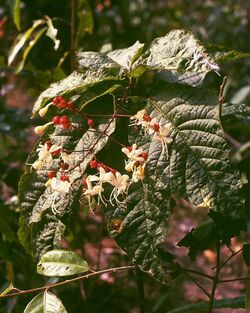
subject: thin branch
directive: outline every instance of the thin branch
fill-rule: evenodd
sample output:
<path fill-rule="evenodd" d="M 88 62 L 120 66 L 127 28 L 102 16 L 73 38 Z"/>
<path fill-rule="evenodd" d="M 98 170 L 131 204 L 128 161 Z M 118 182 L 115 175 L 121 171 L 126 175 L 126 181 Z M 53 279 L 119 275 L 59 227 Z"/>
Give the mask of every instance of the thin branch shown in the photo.
<path fill-rule="evenodd" d="M 202 276 L 211 280 L 215 279 L 214 278 L 213 276 L 197 271 L 185 268 L 181 268 L 181 269 L 184 273 L 188 272 L 189 273 L 195 274 L 201 276 Z"/>
<path fill-rule="evenodd" d="M 131 265 L 132 266 L 127 266 L 112 268 L 95 272 L 80 276 L 70 279 L 57 283 L 52 284 L 41 287 L 35 288 L 34 289 L 22 290 L 2 296 L 0 296 L 0 299 L 12 297 L 21 295 L 26 294 L 37 292 L 41 292 L 47 290 L 51 290 L 49 289 L 54 288 L 71 283 L 82 280 L 87 279 L 91 277 L 100 275 L 104 273 L 115 273 L 119 271 L 123 271 L 133 269 L 136 267 Z"/>
<path fill-rule="evenodd" d="M 215 298 L 215 294 L 219 278 L 220 270 L 220 242 L 221 241 L 217 240 L 216 247 L 216 251 L 217 255 L 216 260 L 216 270 L 215 275 L 213 279 L 212 290 L 211 290 L 209 306 L 208 313 L 212 313 L 213 305 Z"/>
<path fill-rule="evenodd" d="M 192 280 L 193 283 L 199 287 L 208 298 L 209 299 L 210 299 L 210 295 L 206 290 L 206 289 L 201 286 L 190 274 L 186 272 L 185 275 L 191 280 Z"/>
<path fill-rule="evenodd" d="M 226 283 L 238 281 L 245 281 L 250 279 L 250 277 L 241 277 L 239 278 L 227 279 L 223 280 L 219 280 L 216 282 L 221 283 Z"/>
<path fill-rule="evenodd" d="M 71 64 L 71 71 L 74 71 L 76 67 L 76 52 L 77 46 L 76 27 L 76 20 L 75 22 L 76 16 L 76 12 L 77 0 L 71 0 L 71 18 L 70 22 L 71 40 L 71 48 L 70 46 L 71 54 L 71 60 L 70 58 Z"/>
<path fill-rule="evenodd" d="M 220 271 L 222 268 L 223 267 L 235 256 L 240 253 L 243 249 L 242 247 L 241 249 L 237 250 L 239 251 L 233 252 L 232 253 L 220 266 Z"/>

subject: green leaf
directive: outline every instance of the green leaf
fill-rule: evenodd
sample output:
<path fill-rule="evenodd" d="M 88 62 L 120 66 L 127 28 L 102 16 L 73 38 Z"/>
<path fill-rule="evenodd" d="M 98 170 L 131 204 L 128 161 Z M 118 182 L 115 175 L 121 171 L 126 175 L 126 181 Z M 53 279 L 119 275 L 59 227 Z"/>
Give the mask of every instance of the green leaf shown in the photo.
<path fill-rule="evenodd" d="M 85 52 L 79 52 L 77 55 L 79 67 L 81 69 L 101 70 L 106 69 L 114 69 L 119 71 L 120 67 L 119 64 L 110 58 L 105 54 L 98 52 L 89 51 Z"/>
<path fill-rule="evenodd" d="M 138 41 L 135 44 L 128 48 L 123 49 L 119 49 L 112 51 L 106 55 L 120 65 L 128 70 L 130 70 L 132 65 L 139 56 L 141 55 L 144 45 Z"/>
<path fill-rule="evenodd" d="M 203 208 L 216 210 L 224 215 L 234 218 L 239 218 L 243 216 L 244 201 L 240 196 L 240 190 L 242 186 L 239 173 L 230 162 L 228 157 L 229 153 L 229 148 L 225 140 L 222 128 L 218 118 L 217 102 L 216 95 L 210 91 L 203 89 L 196 90 L 195 88 L 182 86 L 168 86 L 164 85 L 156 91 L 156 96 L 150 99 L 147 109 L 148 113 L 159 120 L 161 125 L 170 125 L 169 136 L 172 140 L 172 143 L 168 145 L 168 153 L 162 153 L 162 142 L 152 135 L 142 147 L 146 149 L 149 154 L 148 165 L 148 170 L 152 178 L 156 182 L 155 187 L 161 189 L 167 189 L 172 194 L 176 194 L 178 197 L 188 199 L 192 205 Z M 138 144 L 143 144 L 139 139 Z"/>
<path fill-rule="evenodd" d="M 54 50 L 57 50 L 59 48 L 60 42 L 60 41 L 57 37 L 58 30 L 55 28 L 51 19 L 49 16 L 45 16 L 48 27 L 47 29 L 46 36 L 47 36 L 53 40 L 54 44 Z"/>
<path fill-rule="evenodd" d="M 82 273 L 89 271 L 88 263 L 80 257 L 77 253 L 71 251 L 61 250 L 53 250 L 49 251 L 42 256 L 37 266 L 37 273 L 47 276 L 57 276 L 61 277 L 65 276 L 74 275 Z"/>
<path fill-rule="evenodd" d="M 246 124 L 250 124 L 250 106 L 246 104 L 242 103 L 224 103 L 223 102 L 221 111 L 222 117 L 222 119 L 228 118 L 232 118 L 232 117 L 237 119 L 242 123 Z"/>
<path fill-rule="evenodd" d="M 52 126 L 44 136 L 41 141 L 43 143 L 47 140 L 49 135 L 51 141 L 65 150 L 70 151 L 68 163 L 70 164 L 69 171 L 72 171 L 70 175 L 71 183 L 71 188 L 65 193 L 56 193 L 51 190 L 51 187 L 46 187 L 45 184 L 48 179 L 48 171 L 59 171 L 61 159 L 57 158 L 52 165 L 44 163 L 40 169 L 35 171 L 32 167 L 28 166 L 25 173 L 20 180 L 19 189 L 20 210 L 22 215 L 25 219 L 30 231 L 31 241 L 34 248 L 34 254 L 39 257 L 48 251 L 59 247 L 61 236 L 64 230 L 63 224 L 69 227 L 73 221 L 79 206 L 79 197 L 82 190 L 83 176 L 87 166 L 91 159 L 105 146 L 108 141 L 109 137 L 115 129 L 115 119 L 100 118 L 95 126 L 95 130 L 83 128 L 84 124 L 80 119 L 74 122 L 74 128 L 64 130 L 61 126 Z M 32 165 L 38 158 L 37 145 L 29 157 L 27 163 Z M 72 116 L 72 124 L 74 120 Z M 25 248 L 29 249 L 29 245 Z"/>
<path fill-rule="evenodd" d="M 67 312 L 63 304 L 60 299 L 58 299 L 55 295 L 48 291 L 41 293 L 36 296 L 29 302 L 24 311 L 24 313 L 67 313 Z"/>
<path fill-rule="evenodd" d="M 3 290 L 0 294 L 0 297 L 2 297 L 7 294 L 14 289 L 15 289 L 15 288 L 11 282 L 8 287 Z"/>
<path fill-rule="evenodd" d="M 13 10 L 13 19 L 17 29 L 19 31 L 21 30 L 20 19 L 20 0 L 15 0 Z"/>
<path fill-rule="evenodd" d="M 170 279 L 158 256 L 158 245 L 166 240 L 167 222 L 170 213 L 169 202 L 169 196 L 166 192 L 158 190 L 154 188 L 154 182 L 147 176 L 143 182 L 143 186 L 141 183 L 137 183 L 135 188 L 131 188 L 127 201 L 127 208 L 119 207 L 115 209 L 112 207 L 108 207 L 104 210 L 108 220 L 108 229 L 111 235 L 122 249 L 126 252 L 133 262 L 138 265 L 141 270 L 152 276 L 157 280 L 163 283 L 169 283 Z"/>
<path fill-rule="evenodd" d="M 16 72 L 17 73 L 19 73 L 23 68 L 26 60 L 31 50 L 35 45 L 44 33 L 46 31 L 46 27 L 45 27 L 35 33 L 33 40 L 30 41 L 28 45 L 24 51 L 21 62 L 17 65 Z"/>
<path fill-rule="evenodd" d="M 19 51 L 20 51 L 29 39 L 36 28 L 41 25 L 44 24 L 44 20 L 36 20 L 35 22 L 34 20 L 32 27 L 29 29 L 24 33 L 19 35 L 16 39 L 14 43 L 10 49 L 8 56 L 8 65 L 10 66 L 14 60 Z"/>
<path fill-rule="evenodd" d="M 108 72 L 102 72 L 101 70 L 96 72 L 92 71 L 84 71 L 86 72 L 75 71 L 71 74 L 62 80 L 56 83 L 51 84 L 51 86 L 43 92 L 40 95 L 36 101 L 33 108 L 33 115 L 41 109 L 44 105 L 50 101 L 56 96 L 60 95 L 68 99 L 72 96 L 76 97 L 78 95 L 82 94 L 97 83 L 101 83 L 100 88 L 102 94 L 104 92 L 103 85 L 107 86 L 107 90 L 113 85 L 117 83 L 122 83 L 122 80 L 119 80 L 117 77 L 111 76 L 110 77 Z M 88 99 L 88 103 L 91 99 L 91 97 L 89 94 L 86 98 Z M 97 97 L 93 94 L 93 98 Z M 96 90 L 99 89 L 97 85 Z M 93 93 L 90 91 L 91 95 Z"/>
<path fill-rule="evenodd" d="M 173 30 L 164 37 L 155 38 L 149 47 L 137 61 L 134 66 L 145 67 L 151 69 L 158 70 L 164 80 L 171 82 L 177 82 L 183 84 L 187 84 L 193 86 L 201 85 L 207 73 L 211 71 L 220 71 L 218 66 L 211 57 L 209 57 L 204 48 L 191 32 L 183 30 Z"/>

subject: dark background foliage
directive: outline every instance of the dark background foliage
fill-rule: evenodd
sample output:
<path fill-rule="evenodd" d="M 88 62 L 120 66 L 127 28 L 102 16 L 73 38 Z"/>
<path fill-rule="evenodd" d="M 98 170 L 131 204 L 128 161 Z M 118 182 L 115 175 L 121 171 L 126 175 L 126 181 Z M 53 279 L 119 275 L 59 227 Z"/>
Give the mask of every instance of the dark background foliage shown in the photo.
<path fill-rule="evenodd" d="M 70 54 L 58 65 L 65 52 L 71 51 L 71 2 L 64 0 L 51 1 L 47 0 L 21 1 L 21 26 L 23 31 L 30 27 L 33 21 L 47 15 L 53 19 L 61 44 L 57 51 L 53 51 L 53 42 L 47 37 L 43 36 L 32 50 L 22 71 L 17 76 L 12 68 L 7 67 L 7 56 L 9 49 L 18 33 L 13 22 L 13 0 L 0 0 L 0 77 L 1 81 L 0 92 L 0 257 L 0 289 L 4 289 L 11 280 L 17 288 L 26 289 L 44 284 L 45 280 L 36 273 L 35 264 L 19 243 L 17 235 L 19 213 L 17 203 L 17 186 L 27 155 L 36 139 L 32 134 L 32 129 L 39 121 L 29 119 L 33 101 L 50 83 L 58 80 L 71 72 Z M 250 27 L 249 23 L 250 1 L 216 0 L 195 1 L 173 0 L 128 0 L 79 1 L 76 10 L 77 49 L 81 51 L 90 50 L 98 51 L 112 47 L 112 49 L 128 47 L 137 40 L 149 44 L 155 37 L 162 36 L 174 28 L 190 29 L 205 45 L 209 52 L 233 50 L 244 53 L 249 53 Z M 107 275 L 75 285 L 62 288 L 57 291 L 70 312 L 138 312 L 138 301 L 134 274 Z M 80 212 L 74 238 L 68 233 L 64 244 L 66 248 L 74 249 L 86 258 L 95 269 L 127 264 L 127 258 L 107 235 L 102 215 L 88 216 L 86 212 Z M 190 300 L 195 301 L 203 299 L 199 291 L 183 278 L 177 279 L 176 283 L 169 287 L 161 287 L 148 278 L 144 277 L 147 302 L 152 312 L 160 312 L 177 306 Z M 222 73 L 229 77 L 226 89 L 226 102 L 236 102 L 250 103 L 250 58 L 239 58 L 231 62 L 221 62 Z M 195 212 L 179 203 L 180 210 L 171 218 L 168 238 L 172 247 L 189 231 L 203 219 L 202 213 Z M 250 140 L 250 131 L 249 120 L 244 123 L 230 116 L 223 122 L 233 147 L 232 156 L 242 144 Z M 7 301 L 0 301 L 0 312 L 17 313 L 22 311 L 30 297 L 21 297 Z M 239 283 L 218 291 L 219 297 L 230 297 L 239 295 L 244 288 L 244 283 Z M 202 270 L 211 267 L 214 261 L 214 252 L 206 249 L 201 258 L 198 258 L 197 265 Z M 240 257 L 226 269 L 240 276 L 245 271 Z M 245 153 L 242 159 L 234 159 L 239 167 L 249 176 L 249 153 Z M 186 250 L 180 249 L 177 253 L 184 259 Z M 86 19 L 86 10 L 91 14 L 93 21 Z M 242 238 L 232 242 L 236 246 L 240 244 Z M 81 27 L 84 19 L 85 23 L 85 32 Z M 179 298 L 173 297 L 178 290 Z M 248 185 L 245 191 L 249 193 Z"/>

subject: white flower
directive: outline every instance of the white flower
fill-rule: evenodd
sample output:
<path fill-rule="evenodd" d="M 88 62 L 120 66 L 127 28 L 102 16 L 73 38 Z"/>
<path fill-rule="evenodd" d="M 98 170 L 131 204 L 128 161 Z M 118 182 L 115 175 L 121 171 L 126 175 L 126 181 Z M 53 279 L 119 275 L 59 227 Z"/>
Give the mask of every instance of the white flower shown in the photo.
<path fill-rule="evenodd" d="M 52 102 L 48 104 L 44 107 L 39 110 L 39 112 L 38 112 L 41 117 L 44 117 L 46 114 L 49 108 L 52 104 Z"/>
<path fill-rule="evenodd" d="M 60 213 L 55 206 L 56 200 L 58 203 L 58 199 L 59 197 L 61 198 L 65 196 L 70 190 L 71 186 L 71 183 L 68 181 L 63 181 L 59 179 L 57 178 L 59 177 L 53 177 L 53 178 L 48 180 L 45 185 L 46 187 L 51 189 L 52 193 L 51 200 L 52 201 L 51 208 L 53 214 L 60 214 Z"/>
<path fill-rule="evenodd" d="M 130 179 L 128 175 L 121 175 L 121 173 L 117 172 L 115 174 L 111 173 L 112 175 L 110 181 L 107 182 L 109 183 L 114 187 L 110 195 L 110 199 L 109 199 L 111 204 L 114 205 L 113 202 L 114 199 L 118 205 L 122 205 L 125 203 L 118 199 L 119 196 L 123 194 L 126 194 L 129 186 L 129 179 Z"/>
<path fill-rule="evenodd" d="M 143 162 L 146 160 L 140 155 L 143 153 L 143 149 L 139 148 L 140 149 L 137 149 L 137 145 L 135 144 L 133 144 L 132 147 L 126 148 L 122 148 L 122 152 L 126 154 L 128 158 L 132 161 L 139 162 Z"/>
<path fill-rule="evenodd" d="M 71 185 L 69 181 L 63 181 L 55 177 L 54 176 L 51 180 L 50 187 L 51 185 L 52 190 L 63 194 L 64 193 L 68 193 L 70 189 Z"/>
<path fill-rule="evenodd" d="M 38 152 L 38 160 L 35 161 L 32 165 L 32 166 L 35 170 L 39 170 L 44 164 L 51 165 L 53 164 L 53 160 L 52 156 L 49 151 L 47 144 L 44 144 L 44 145 L 40 143 L 36 151 Z"/>
<path fill-rule="evenodd" d="M 37 135 L 41 135 L 49 126 L 53 124 L 53 122 L 49 122 L 44 125 L 35 127 L 34 131 Z"/>
<path fill-rule="evenodd" d="M 162 146 L 162 150 L 163 154 L 165 151 L 167 154 L 167 159 L 168 157 L 168 144 L 172 143 L 173 139 L 174 138 L 168 137 L 170 130 L 170 124 L 168 124 L 164 126 L 160 126 L 159 131 L 157 134 L 157 140 L 161 142 Z"/>
<path fill-rule="evenodd" d="M 145 170 L 145 165 L 147 164 L 142 164 L 144 165 L 140 165 L 137 167 L 136 168 L 133 172 L 132 177 L 132 181 L 136 183 L 136 182 L 141 181 L 145 178 L 144 174 Z"/>
<path fill-rule="evenodd" d="M 146 111 L 147 110 L 143 109 L 139 111 L 135 114 L 136 115 L 130 117 L 131 120 L 137 120 L 138 122 L 142 122 L 145 115 L 146 115 Z"/>

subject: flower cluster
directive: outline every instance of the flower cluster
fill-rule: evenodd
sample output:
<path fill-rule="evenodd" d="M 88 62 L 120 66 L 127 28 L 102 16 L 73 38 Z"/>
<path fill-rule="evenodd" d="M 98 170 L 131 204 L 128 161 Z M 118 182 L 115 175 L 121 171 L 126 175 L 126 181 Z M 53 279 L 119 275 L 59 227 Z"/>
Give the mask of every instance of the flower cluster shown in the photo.
<path fill-rule="evenodd" d="M 144 152 L 142 148 L 137 148 L 137 144 L 133 144 L 132 147 L 127 147 L 122 148 L 122 152 L 128 157 L 128 161 L 126 161 L 125 166 L 125 170 L 129 172 L 132 172 L 132 182 L 137 182 L 144 179 L 144 173 L 146 162 L 148 157 L 148 153 Z"/>
<path fill-rule="evenodd" d="M 125 153 L 128 158 L 125 164 L 125 170 L 132 173 L 132 179 L 126 174 L 122 174 L 114 169 L 111 168 L 102 163 L 98 162 L 94 158 L 89 164 L 90 168 L 97 169 L 98 173 L 94 175 L 89 175 L 84 181 L 84 195 L 88 200 L 90 208 L 94 196 L 98 196 L 97 204 L 100 204 L 100 202 L 106 205 L 107 201 L 102 194 L 104 191 L 104 184 L 107 183 L 113 187 L 108 200 L 110 204 L 114 206 L 116 204 L 123 206 L 125 201 L 120 198 L 126 196 L 129 187 L 132 183 L 136 183 L 144 179 L 144 172 L 148 155 L 143 149 L 137 147 L 136 143 L 131 146 L 133 147 L 126 147 L 122 148 L 122 152 Z"/>
<path fill-rule="evenodd" d="M 90 175 L 86 178 L 84 182 L 86 190 L 84 192 L 85 197 L 88 199 L 89 205 L 91 208 L 92 197 L 97 195 L 98 199 L 97 203 L 100 204 L 100 202 L 106 205 L 106 199 L 101 195 L 104 191 L 103 184 L 106 183 L 110 184 L 113 188 L 109 198 L 109 202 L 113 205 L 115 200 L 117 204 L 121 205 L 124 203 L 119 200 L 119 195 L 126 195 L 129 185 L 129 176 L 120 174 L 119 172 L 103 164 L 96 161 L 95 159 L 90 162 L 90 167 L 98 169 L 98 173 L 95 175 Z M 95 185 L 92 184 L 95 183 Z"/>
<path fill-rule="evenodd" d="M 52 166 L 54 161 L 53 158 L 53 156 L 55 156 L 59 154 L 62 150 L 63 149 L 59 146 L 54 144 L 52 144 L 52 142 L 48 140 L 48 141 L 45 142 L 45 144 L 40 143 L 37 149 L 38 154 L 38 158 L 32 165 L 32 166 L 35 170 L 39 170 L 43 165 Z"/>
<path fill-rule="evenodd" d="M 130 118 L 132 122 L 131 126 L 141 126 L 145 131 L 147 133 L 150 135 L 154 135 L 157 141 L 161 142 L 162 146 L 162 151 L 168 153 L 168 144 L 169 144 L 174 140 L 169 136 L 170 130 L 170 123 L 163 125 L 159 123 L 156 117 L 150 117 L 152 116 L 146 114 L 146 110 L 144 109 L 139 111 L 134 116 L 130 117 Z"/>

